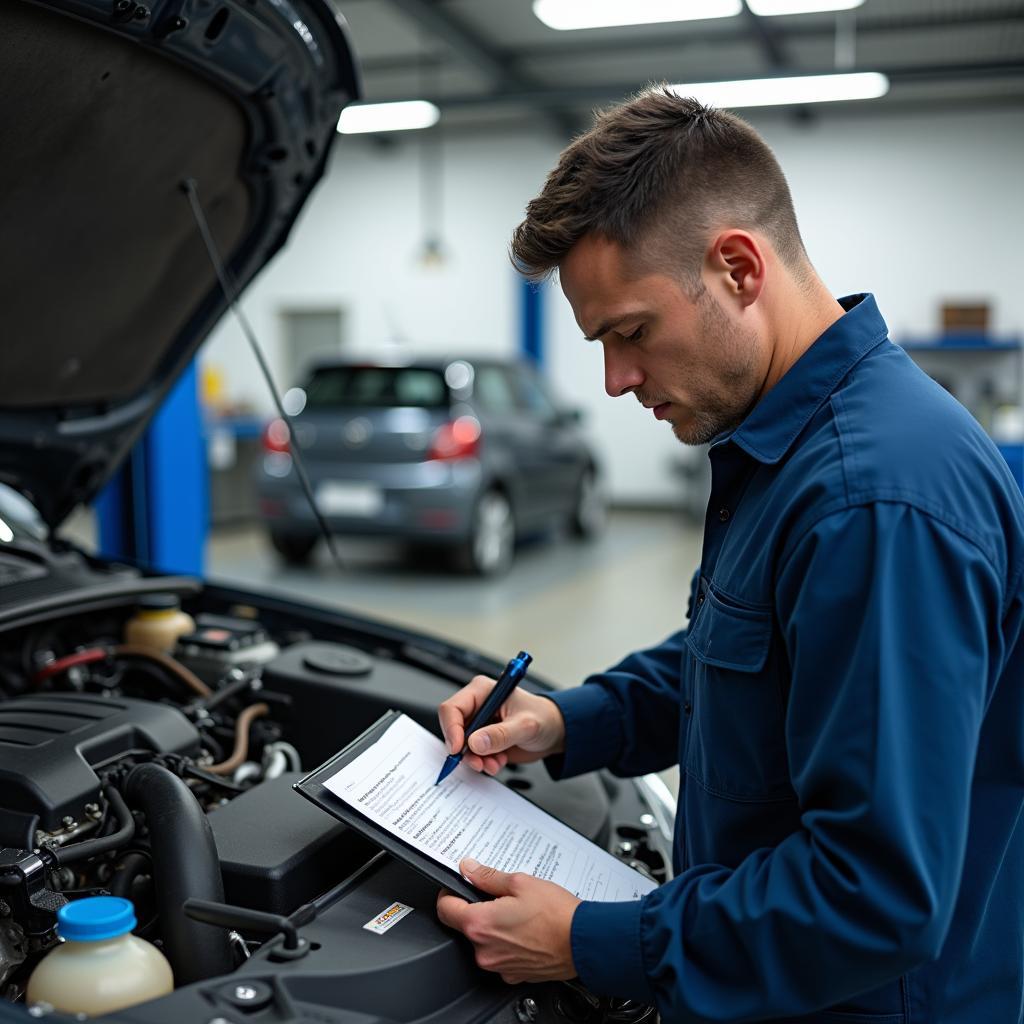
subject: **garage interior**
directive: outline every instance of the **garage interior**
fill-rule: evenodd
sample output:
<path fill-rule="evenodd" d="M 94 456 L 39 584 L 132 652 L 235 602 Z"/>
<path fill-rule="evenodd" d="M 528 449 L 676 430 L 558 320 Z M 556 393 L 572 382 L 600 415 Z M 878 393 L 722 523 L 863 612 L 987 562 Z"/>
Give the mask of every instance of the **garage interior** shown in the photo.
<path fill-rule="evenodd" d="M 387 538 L 339 538 L 343 572 L 321 543 L 306 566 L 287 565 L 269 546 L 253 483 L 273 402 L 237 320 L 225 316 L 202 349 L 191 388 L 199 392 L 207 464 L 203 567 L 210 576 L 270 586 L 458 640 L 495 655 L 528 644 L 544 676 L 566 686 L 679 628 L 691 572 L 698 565 L 708 478 L 704 451 L 684 447 L 643 411 L 604 394 L 599 353 L 584 343 L 556 281 L 532 291 L 508 264 L 508 238 L 560 149 L 591 123 L 592 112 L 655 82 L 688 83 L 834 72 L 880 72 L 889 80 L 887 93 L 875 99 L 736 108 L 767 137 L 788 175 L 808 252 L 835 295 L 872 290 L 896 340 L 976 414 L 1021 476 L 1024 292 L 999 285 L 985 256 L 1006 225 L 1024 222 L 1018 170 L 1024 160 L 1024 7 L 1009 2 L 873 0 L 844 9 L 766 17 L 746 3 L 735 17 L 559 31 L 543 23 L 525 0 L 350 0 L 341 7 L 360 61 L 366 103 L 429 100 L 440 118 L 426 129 L 344 135 L 286 247 L 246 292 L 242 303 L 282 392 L 302 383 L 310 365 L 325 357 L 390 361 L 460 352 L 533 359 L 562 406 L 580 411 L 585 432 L 599 453 L 610 511 L 606 533 L 589 543 L 573 543 L 558 528 L 522 539 L 508 574 L 482 579 L 454 570 L 436 552 L 413 553 Z M 72 535 L 97 544 L 95 517 L 84 509 L 68 525 Z"/>
<path fill-rule="evenodd" d="M 0 6 L 0 223 L 7 226 L 0 300 L 9 328 L 0 367 L 0 1022 L 73 1014 L 115 1024 L 341 1023 L 638 1024 L 687 1020 L 1001 1024 L 1022 1006 L 1024 617 L 1024 303 L 1019 242 L 1024 221 L 1024 2 L 994 0 L 8 0 Z M 740 114 L 766 139 L 786 175 L 814 274 L 793 275 L 773 217 L 726 237 L 765 235 L 771 290 L 746 324 L 755 265 L 710 273 L 719 334 L 662 280 L 651 331 L 603 308 L 597 330 L 569 306 L 572 272 L 530 281 L 510 257 L 510 237 L 562 153 L 604 110 L 655 88 Z M 445 744 L 441 729 L 485 727 L 502 700 L 526 721 L 511 759 Z M 715 401 L 731 361 L 724 345 L 749 341 L 744 413 Z M 699 444 L 680 444 L 686 415 L 718 424 Z M 534 959 L 502 960 L 500 919 Z M 610 367 L 617 360 L 649 376 L 623 388 Z M 686 130 L 731 123 L 690 107 Z M 693 327 L 724 352 L 694 359 Z M 492 701 L 479 675 L 502 680 Z"/>

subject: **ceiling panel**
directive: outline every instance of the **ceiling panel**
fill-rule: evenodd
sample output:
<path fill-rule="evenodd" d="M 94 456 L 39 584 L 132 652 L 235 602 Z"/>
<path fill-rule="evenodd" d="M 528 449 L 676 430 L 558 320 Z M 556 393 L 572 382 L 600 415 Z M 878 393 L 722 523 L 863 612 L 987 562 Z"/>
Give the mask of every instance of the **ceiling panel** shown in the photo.
<path fill-rule="evenodd" d="M 356 52 L 360 60 L 372 60 L 384 56 L 414 59 L 423 52 L 438 51 L 440 47 L 435 40 L 422 32 L 394 9 L 387 0 L 342 0 L 338 5 L 349 25 Z"/>
<path fill-rule="evenodd" d="M 475 69 L 460 63 L 454 63 L 418 69 L 413 61 L 408 68 L 385 73 L 366 71 L 363 76 L 366 101 L 383 101 L 415 98 L 424 96 L 437 97 L 483 93 L 490 91 L 490 85 L 485 75 Z"/>
<path fill-rule="evenodd" d="M 677 52 L 662 48 L 655 55 L 629 51 L 620 55 L 604 54 L 598 59 L 583 56 L 528 60 L 521 65 L 528 72 L 550 84 L 577 85 L 608 84 L 638 88 L 650 81 L 699 81 L 733 76 L 740 77 L 765 71 L 766 61 L 754 40 L 742 40 L 738 42 L 699 47 L 680 47 Z"/>
<path fill-rule="evenodd" d="M 912 33 L 874 34 L 860 41 L 857 46 L 857 63 L 887 66 L 907 64 L 944 64 L 957 65 L 967 62 L 984 62 L 1022 56 L 1023 29 L 1000 32 L 987 25 L 976 26 L 965 25 L 954 29 L 939 29 L 923 30 Z"/>
<path fill-rule="evenodd" d="M 369 99 L 438 98 L 447 120 L 463 125 L 477 122 L 483 130 L 548 111 L 541 119 L 565 133 L 594 107 L 611 101 L 651 80 L 677 81 L 753 77 L 787 70 L 821 72 L 836 66 L 837 52 L 854 55 L 855 69 L 929 67 L 927 81 L 895 82 L 891 98 L 869 105 L 879 109 L 963 101 L 983 105 L 986 97 L 1003 104 L 1016 96 L 1024 106 L 1024 76 L 1007 76 L 1007 67 L 1024 64 L 1024 2 L 1017 0 L 868 0 L 854 12 L 764 19 L 749 17 L 571 32 L 552 31 L 534 17 L 529 0 L 340 0 L 362 60 Z M 432 31 L 416 22 L 448 21 Z"/>

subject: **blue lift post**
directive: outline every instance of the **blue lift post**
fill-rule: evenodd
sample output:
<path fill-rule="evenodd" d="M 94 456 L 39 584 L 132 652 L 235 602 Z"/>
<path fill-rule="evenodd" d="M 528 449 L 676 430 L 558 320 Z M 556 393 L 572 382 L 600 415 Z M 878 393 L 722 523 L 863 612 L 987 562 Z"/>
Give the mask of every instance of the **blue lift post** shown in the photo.
<path fill-rule="evenodd" d="M 543 332 L 543 290 L 545 285 L 532 282 L 524 278 L 520 278 L 521 300 L 520 328 L 521 332 L 521 349 L 524 355 L 533 362 L 538 369 L 542 368 L 544 359 Z"/>
<path fill-rule="evenodd" d="M 137 442 L 125 463 L 94 502 L 99 524 L 100 552 L 108 558 L 121 558 L 164 572 L 202 575 L 209 518 L 207 469 L 203 425 L 198 396 L 198 377 L 194 361 L 176 384 L 141 439 Z"/>

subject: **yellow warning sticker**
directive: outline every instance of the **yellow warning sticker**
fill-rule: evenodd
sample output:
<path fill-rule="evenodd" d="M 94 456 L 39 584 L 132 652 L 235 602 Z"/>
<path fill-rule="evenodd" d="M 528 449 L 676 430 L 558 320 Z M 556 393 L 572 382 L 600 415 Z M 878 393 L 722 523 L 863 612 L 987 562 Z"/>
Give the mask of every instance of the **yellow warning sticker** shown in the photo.
<path fill-rule="evenodd" d="M 414 908 L 395 902 L 374 918 L 363 926 L 366 929 L 378 934 L 383 934 L 411 912 Z"/>

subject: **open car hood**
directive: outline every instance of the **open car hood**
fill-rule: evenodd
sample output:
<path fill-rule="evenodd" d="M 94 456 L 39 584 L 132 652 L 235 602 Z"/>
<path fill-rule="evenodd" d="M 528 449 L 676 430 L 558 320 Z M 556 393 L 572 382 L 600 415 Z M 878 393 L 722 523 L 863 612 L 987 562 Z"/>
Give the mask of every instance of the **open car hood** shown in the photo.
<path fill-rule="evenodd" d="M 343 23 L 327 0 L 6 0 L 0 4 L 0 180 L 0 318 L 0 480 L 23 493 L 53 528 L 78 504 L 91 500 L 110 477 L 227 306 L 193 218 L 182 182 L 192 179 L 223 258 L 240 291 L 281 246 L 324 167 L 341 109 L 360 94 L 357 71 Z"/>

